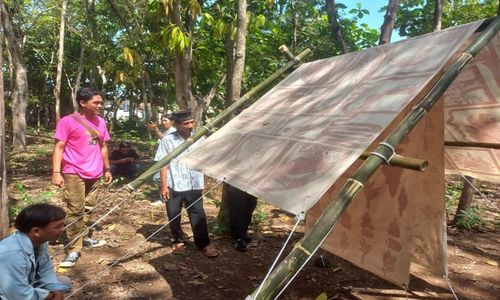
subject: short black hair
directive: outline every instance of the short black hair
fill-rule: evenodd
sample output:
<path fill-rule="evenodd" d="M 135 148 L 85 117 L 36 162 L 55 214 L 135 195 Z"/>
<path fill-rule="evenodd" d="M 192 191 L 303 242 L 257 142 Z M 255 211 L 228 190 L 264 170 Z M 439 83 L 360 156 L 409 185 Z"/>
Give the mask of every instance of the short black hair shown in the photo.
<path fill-rule="evenodd" d="M 17 217 L 15 223 L 15 228 L 24 233 L 29 233 L 32 228 L 36 227 L 45 228 L 49 223 L 60 220 L 65 219 L 66 215 L 65 211 L 60 207 L 44 203 L 40 203 L 38 204 L 30 205 L 22 210 Z"/>
<path fill-rule="evenodd" d="M 120 142 L 119 145 L 119 149 L 127 148 L 131 148 L 131 146 L 129 142 Z"/>
<path fill-rule="evenodd" d="M 76 95 L 76 99 L 79 104 L 80 101 L 84 101 L 85 102 L 91 100 L 93 96 L 94 96 L 98 95 L 102 97 L 101 93 L 96 89 L 92 87 L 86 87 L 79 90 L 78 91 Z"/>

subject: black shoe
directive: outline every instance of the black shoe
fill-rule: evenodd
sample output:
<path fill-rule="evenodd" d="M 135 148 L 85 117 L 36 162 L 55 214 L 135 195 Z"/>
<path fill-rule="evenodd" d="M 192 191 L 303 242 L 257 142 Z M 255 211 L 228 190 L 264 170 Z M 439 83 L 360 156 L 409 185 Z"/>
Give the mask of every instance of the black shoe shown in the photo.
<path fill-rule="evenodd" d="M 241 252 L 246 252 L 247 250 L 247 244 L 244 239 L 237 239 L 235 243 L 235 249 Z"/>
<path fill-rule="evenodd" d="M 246 236 L 243 238 L 246 243 L 248 244 L 252 242 L 254 240 L 251 238 L 252 237 Z"/>

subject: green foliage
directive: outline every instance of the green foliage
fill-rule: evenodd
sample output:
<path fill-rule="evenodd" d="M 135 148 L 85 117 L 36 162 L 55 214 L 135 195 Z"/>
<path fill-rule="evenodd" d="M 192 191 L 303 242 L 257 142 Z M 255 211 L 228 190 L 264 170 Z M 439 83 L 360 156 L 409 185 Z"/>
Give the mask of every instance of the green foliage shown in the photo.
<path fill-rule="evenodd" d="M 472 207 L 466 210 L 460 210 L 457 215 L 456 226 L 464 228 L 468 230 L 475 229 L 479 229 L 483 228 L 487 225 L 486 224 L 482 217 L 482 209 L 479 207 Z"/>
<path fill-rule="evenodd" d="M 252 217 L 253 224 L 256 226 L 265 222 L 268 218 L 267 214 L 264 210 L 260 210 L 255 211 Z"/>
<path fill-rule="evenodd" d="M 401 36 L 407 36 L 412 37 L 423 34 L 428 33 L 433 31 L 433 21 L 435 1 L 412 0 L 407 1 L 402 1 L 398 10 L 394 29 L 398 29 Z M 476 0 L 466 0 L 462 1 L 443 1 L 442 22 L 442 29 L 452 27 L 482 19 L 495 16 L 497 11 L 498 0 L 486 0 L 482 1 Z"/>
<path fill-rule="evenodd" d="M 446 207 L 446 211 L 447 217 L 454 213 L 459 202 L 460 197 L 462 192 L 462 188 L 460 185 L 452 184 L 447 184 L 445 191 Z"/>
<path fill-rule="evenodd" d="M 55 193 L 49 190 L 43 190 L 37 195 L 33 197 L 33 196 L 29 194 L 25 186 L 21 183 L 18 182 L 14 184 L 14 189 L 18 192 L 20 200 L 15 203 L 9 203 L 8 209 L 9 217 L 12 221 L 17 216 L 22 209 L 30 205 L 38 203 L 45 203 L 49 201 L 51 197 L 53 197 Z"/>

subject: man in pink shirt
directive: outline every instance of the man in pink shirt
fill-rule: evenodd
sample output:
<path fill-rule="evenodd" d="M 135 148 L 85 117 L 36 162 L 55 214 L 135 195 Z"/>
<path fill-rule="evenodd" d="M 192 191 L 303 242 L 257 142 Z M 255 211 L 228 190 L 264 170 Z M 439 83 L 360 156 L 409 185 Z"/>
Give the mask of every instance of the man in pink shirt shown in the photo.
<path fill-rule="evenodd" d="M 106 143 L 110 138 L 105 120 L 99 116 L 103 107 L 103 100 L 101 94 L 94 88 L 83 88 L 77 92 L 77 100 L 80 106 L 80 111 L 62 118 L 56 126 L 55 143 L 52 160 L 53 164 L 52 184 L 64 188 L 64 200 L 67 205 L 68 214 L 66 220 L 68 226 L 66 232 L 70 244 L 67 248 L 68 253 L 65 259 L 60 265 L 60 267 L 70 268 L 75 266 L 81 254 L 82 246 L 96 247 L 103 246 L 106 242 L 102 240 L 96 240 L 83 237 L 88 235 L 86 223 L 89 219 L 85 209 L 93 208 L 96 204 L 100 185 L 100 178 L 104 175 L 106 185 L 112 181 L 112 176 L 109 168 L 108 151 Z"/>

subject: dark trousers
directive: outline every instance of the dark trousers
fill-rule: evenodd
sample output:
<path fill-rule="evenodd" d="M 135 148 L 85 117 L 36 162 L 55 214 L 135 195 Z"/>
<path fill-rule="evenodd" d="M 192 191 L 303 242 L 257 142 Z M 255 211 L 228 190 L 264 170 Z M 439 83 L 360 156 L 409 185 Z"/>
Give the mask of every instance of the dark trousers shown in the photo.
<path fill-rule="evenodd" d="M 247 237 L 248 228 L 251 223 L 252 219 L 252 215 L 257 203 L 257 198 L 228 184 L 225 185 L 227 194 L 229 207 L 229 212 L 231 231 L 232 237 L 235 239 L 243 239 Z"/>
<path fill-rule="evenodd" d="M 170 229 L 174 239 L 174 243 L 186 242 L 181 226 L 181 218 L 180 214 L 183 206 L 188 207 L 202 196 L 202 190 L 192 190 L 180 192 L 177 192 L 169 188 L 170 198 L 166 203 L 168 219 L 171 220 L 178 215 L 179 215 L 176 219 L 170 222 Z M 210 242 L 207 225 L 206 217 L 203 206 L 203 200 L 201 199 L 188 209 L 187 210 L 194 238 L 195 245 L 200 249 L 204 249 Z"/>

